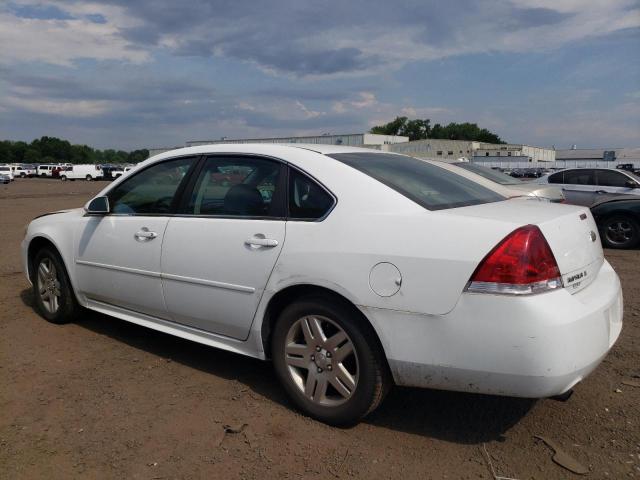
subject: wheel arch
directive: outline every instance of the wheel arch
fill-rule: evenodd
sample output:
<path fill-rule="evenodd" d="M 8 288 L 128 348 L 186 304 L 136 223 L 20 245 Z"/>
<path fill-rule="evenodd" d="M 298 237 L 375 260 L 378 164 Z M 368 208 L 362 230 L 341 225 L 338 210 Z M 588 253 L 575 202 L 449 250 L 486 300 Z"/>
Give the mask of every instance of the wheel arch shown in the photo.
<path fill-rule="evenodd" d="M 28 276 L 32 283 L 34 282 L 34 267 L 33 263 L 37 252 L 44 248 L 49 247 L 53 249 L 59 256 L 70 284 L 77 301 L 78 296 L 75 287 L 75 281 L 69 273 L 70 271 L 61 249 L 56 244 L 52 239 L 47 236 L 41 235 L 36 235 L 31 239 L 27 248 L 27 262 Z"/>
<path fill-rule="evenodd" d="M 329 288 L 313 284 L 306 283 L 291 285 L 286 287 L 274 294 L 269 300 L 262 319 L 261 332 L 262 345 L 266 358 L 271 358 L 270 345 L 271 335 L 275 324 L 281 312 L 290 304 L 301 298 L 315 295 L 322 296 L 342 304 L 351 310 L 362 326 L 370 330 L 384 358 L 385 368 L 390 371 L 384 346 L 381 341 L 380 337 L 373 324 L 370 320 L 353 302 L 343 295 Z"/>
<path fill-rule="evenodd" d="M 632 210 L 626 209 L 617 208 L 603 212 L 597 212 L 593 215 L 598 227 L 600 230 L 602 223 L 614 217 L 618 216 L 627 217 L 631 219 L 640 225 L 640 213 Z"/>

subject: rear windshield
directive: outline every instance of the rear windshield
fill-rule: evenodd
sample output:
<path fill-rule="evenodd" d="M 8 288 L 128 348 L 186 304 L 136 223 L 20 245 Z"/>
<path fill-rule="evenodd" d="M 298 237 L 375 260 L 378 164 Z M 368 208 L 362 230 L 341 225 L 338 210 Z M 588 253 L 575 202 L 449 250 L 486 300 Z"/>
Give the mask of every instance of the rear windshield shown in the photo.
<path fill-rule="evenodd" d="M 504 173 L 483 166 L 465 162 L 456 162 L 454 165 L 479 175 L 487 179 L 503 185 L 510 185 L 521 184 L 522 182 Z"/>
<path fill-rule="evenodd" d="M 409 156 L 368 152 L 366 153 L 350 153 L 332 154 L 328 156 L 346 164 L 368 175 L 400 193 L 428 210 L 439 210 L 502 201 L 505 197 L 466 178 L 444 169 Z"/>

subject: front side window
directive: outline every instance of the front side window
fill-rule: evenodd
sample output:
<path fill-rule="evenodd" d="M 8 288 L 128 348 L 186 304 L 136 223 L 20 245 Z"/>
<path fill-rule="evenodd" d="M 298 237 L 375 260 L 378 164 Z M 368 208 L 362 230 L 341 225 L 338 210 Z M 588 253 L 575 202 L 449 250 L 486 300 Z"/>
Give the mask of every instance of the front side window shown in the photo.
<path fill-rule="evenodd" d="M 564 172 L 558 172 L 549 176 L 548 181 L 549 183 L 558 184 L 563 184 Z"/>
<path fill-rule="evenodd" d="M 594 170 L 590 169 L 577 169 L 575 170 L 569 170 L 564 172 L 564 184 L 581 185 L 596 185 L 595 176 Z"/>
<path fill-rule="evenodd" d="M 112 212 L 118 214 L 165 214 L 170 213 L 173 200 L 178 187 L 195 159 L 191 158 L 180 158 L 156 164 L 144 170 L 115 187 L 109 194 L 109 198 Z"/>
<path fill-rule="evenodd" d="M 626 187 L 628 182 L 631 182 L 632 180 L 624 174 L 619 172 L 614 171 L 602 170 L 598 170 L 597 175 L 598 185 L 602 186 L 619 187 Z"/>
<path fill-rule="evenodd" d="M 321 218 L 329 212 L 334 203 L 333 197 L 314 181 L 307 176 L 293 169 L 290 169 L 289 180 L 289 218 L 299 220 L 315 220 Z"/>
<path fill-rule="evenodd" d="M 192 193 L 183 213 L 194 215 L 236 216 L 247 217 L 283 217 L 281 183 L 283 166 L 278 162 L 260 158 L 246 157 L 209 157 L 206 161 L 198 176 Z"/>
<path fill-rule="evenodd" d="M 434 210 L 453 208 L 505 200 L 503 196 L 467 178 L 410 156 L 379 153 L 344 153 L 327 155 L 340 161 L 379 181 L 427 209 Z"/>

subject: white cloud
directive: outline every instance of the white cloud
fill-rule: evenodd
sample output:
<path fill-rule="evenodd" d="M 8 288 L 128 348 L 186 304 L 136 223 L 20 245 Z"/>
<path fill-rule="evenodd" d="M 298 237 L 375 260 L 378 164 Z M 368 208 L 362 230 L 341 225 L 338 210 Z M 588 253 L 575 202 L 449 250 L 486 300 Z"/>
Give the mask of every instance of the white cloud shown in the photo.
<path fill-rule="evenodd" d="M 302 102 L 296 100 L 295 104 L 300 108 L 304 114 L 305 118 L 314 118 L 319 117 L 326 114 L 324 113 L 326 112 L 316 111 L 312 110 L 306 107 Z"/>
<path fill-rule="evenodd" d="M 84 18 L 60 20 L 21 18 L 0 11 L 0 64 L 9 64 L 23 62 L 39 62 L 67 66 L 72 65 L 74 61 L 85 58 L 99 60 L 116 60 L 139 63 L 149 60 L 150 56 L 148 52 L 137 48 L 121 36 L 117 27 L 111 23 L 94 23 Z"/>
<path fill-rule="evenodd" d="M 103 100 L 56 100 L 41 98 L 30 98 L 11 96 L 3 99 L 0 108 L 12 107 L 35 113 L 56 115 L 66 117 L 75 117 L 82 118 L 98 116 L 110 111 L 116 106 L 115 102 Z"/>

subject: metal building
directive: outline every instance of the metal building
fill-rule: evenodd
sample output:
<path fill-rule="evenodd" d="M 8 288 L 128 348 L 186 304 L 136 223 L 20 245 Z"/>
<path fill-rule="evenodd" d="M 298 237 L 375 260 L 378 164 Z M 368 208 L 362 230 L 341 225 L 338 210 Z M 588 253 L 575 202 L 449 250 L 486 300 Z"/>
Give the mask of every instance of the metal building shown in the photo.
<path fill-rule="evenodd" d="M 408 142 L 408 137 L 400 136 L 363 133 L 351 134 L 338 135 L 326 134 L 315 136 L 302 136 L 259 138 L 233 139 L 224 138 L 217 140 L 212 140 L 190 141 L 186 142 L 186 146 L 193 146 L 209 144 L 227 144 L 250 143 L 294 143 L 357 146 L 363 147 L 368 146 L 380 146 Z"/>

